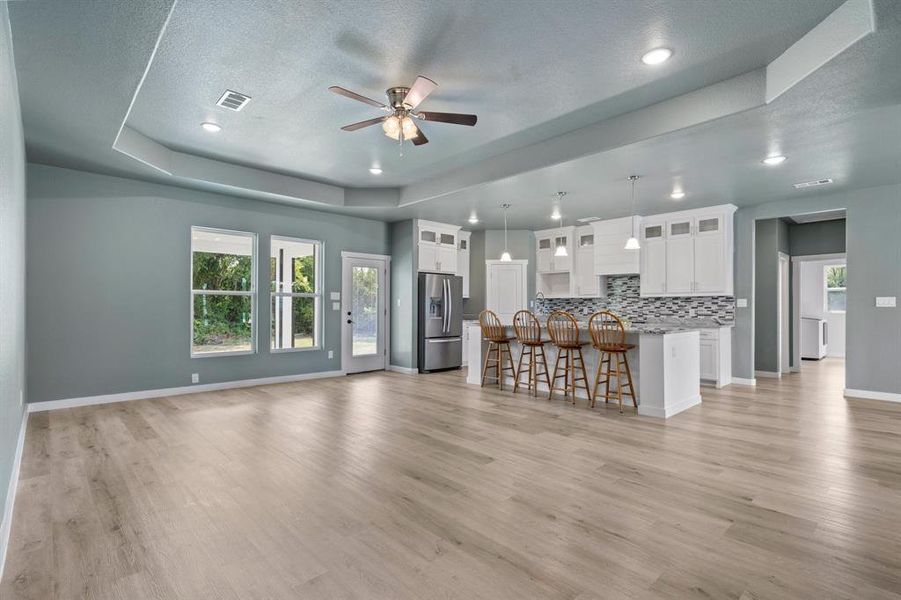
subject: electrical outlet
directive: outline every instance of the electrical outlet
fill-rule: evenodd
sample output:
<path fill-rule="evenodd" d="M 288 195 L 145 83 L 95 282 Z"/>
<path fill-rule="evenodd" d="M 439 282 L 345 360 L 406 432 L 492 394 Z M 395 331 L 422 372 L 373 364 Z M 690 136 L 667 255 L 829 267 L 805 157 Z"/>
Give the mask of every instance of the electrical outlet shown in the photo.
<path fill-rule="evenodd" d="M 896 307 L 896 296 L 891 296 L 889 297 L 876 297 L 876 301 L 875 303 L 876 307 Z"/>
<path fill-rule="evenodd" d="M 334 351 L 330 350 L 328 352 L 328 359 L 333 359 L 333 352 Z"/>
<path fill-rule="evenodd" d="M 341 310 L 340 309 L 340 302 L 332 302 L 332 310 L 335 311 Z"/>
<path fill-rule="evenodd" d="M 748 305 L 748 300 L 744 298 L 738 298 L 736 301 L 736 307 L 741 308 L 746 308 Z"/>
<path fill-rule="evenodd" d="M 193 373 L 191 376 L 191 382 L 194 384 L 199 383 L 199 374 L 197 373 Z"/>
<path fill-rule="evenodd" d="M 401 300 L 399 297 L 396 301 L 396 304 L 399 309 L 401 306 Z"/>

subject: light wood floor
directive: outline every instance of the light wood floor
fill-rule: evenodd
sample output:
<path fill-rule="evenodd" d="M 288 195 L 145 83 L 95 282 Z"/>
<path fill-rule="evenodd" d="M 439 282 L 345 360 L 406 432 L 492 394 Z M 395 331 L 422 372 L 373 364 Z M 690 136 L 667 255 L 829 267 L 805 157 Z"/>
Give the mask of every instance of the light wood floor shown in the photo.
<path fill-rule="evenodd" d="M 901 599 L 901 405 L 842 398 L 843 363 L 826 360 L 784 380 L 759 380 L 758 388 L 703 389 L 704 403 L 665 422 L 600 407 L 595 410 L 465 385 L 461 372 L 421 376 L 383 373 L 34 414 L 30 418 L 2 599 L 445 599 L 736 598 Z"/>

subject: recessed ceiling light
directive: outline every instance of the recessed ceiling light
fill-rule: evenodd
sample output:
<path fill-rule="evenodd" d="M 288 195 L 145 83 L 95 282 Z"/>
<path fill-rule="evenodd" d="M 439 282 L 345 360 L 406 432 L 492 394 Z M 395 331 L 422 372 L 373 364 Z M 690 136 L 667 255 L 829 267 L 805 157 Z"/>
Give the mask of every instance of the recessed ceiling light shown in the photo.
<path fill-rule="evenodd" d="M 222 128 L 219 124 L 211 122 L 205 122 L 200 125 L 205 131 L 215 133 L 219 132 Z"/>
<path fill-rule="evenodd" d="M 371 167 L 369 170 L 370 173 L 374 175 L 378 175 L 382 174 L 383 170 L 381 168 L 377 167 Z"/>
<path fill-rule="evenodd" d="M 788 158 L 782 155 L 773 155 L 775 156 L 770 156 L 762 160 L 762 164 L 769 166 L 775 166 L 781 164 Z"/>
<path fill-rule="evenodd" d="M 673 191 L 670 195 L 671 198 L 675 200 L 680 200 L 684 198 L 685 196 L 685 192 L 683 191 Z"/>
<path fill-rule="evenodd" d="M 641 58 L 642 62 L 647 65 L 658 65 L 668 60 L 673 55 L 673 51 L 668 48 L 662 47 L 660 48 L 656 48 L 644 54 Z"/>

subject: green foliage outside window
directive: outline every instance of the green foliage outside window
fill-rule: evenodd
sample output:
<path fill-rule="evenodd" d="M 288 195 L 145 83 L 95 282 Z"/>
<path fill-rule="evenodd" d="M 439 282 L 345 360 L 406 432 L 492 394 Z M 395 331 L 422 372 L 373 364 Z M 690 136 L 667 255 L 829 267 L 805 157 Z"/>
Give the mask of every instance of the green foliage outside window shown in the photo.
<path fill-rule="evenodd" d="M 251 299 L 246 296 L 211 296 L 196 294 L 194 300 L 193 341 L 195 348 L 199 346 L 218 346 L 251 345 L 252 328 Z M 212 253 L 194 251 L 192 257 L 193 290 L 242 291 L 250 291 L 252 287 L 252 257 L 232 254 Z"/>

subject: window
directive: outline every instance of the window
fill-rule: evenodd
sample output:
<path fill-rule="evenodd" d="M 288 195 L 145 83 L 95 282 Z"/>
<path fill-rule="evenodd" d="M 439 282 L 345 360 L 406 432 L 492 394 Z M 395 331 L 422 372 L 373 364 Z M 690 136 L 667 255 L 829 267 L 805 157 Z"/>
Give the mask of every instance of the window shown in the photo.
<path fill-rule="evenodd" d="M 321 242 L 271 236 L 270 268 L 271 318 L 270 338 L 272 350 L 280 351 L 310 349 L 318 349 L 321 345 Z"/>
<path fill-rule="evenodd" d="M 844 313 L 846 310 L 846 282 L 847 270 L 846 265 L 829 265 L 824 268 L 825 280 L 825 311 L 835 313 Z"/>
<path fill-rule="evenodd" d="M 192 342 L 191 353 L 193 357 L 221 354 L 246 354 L 255 352 L 254 322 L 256 238 L 254 234 L 197 227 L 192 227 Z"/>

